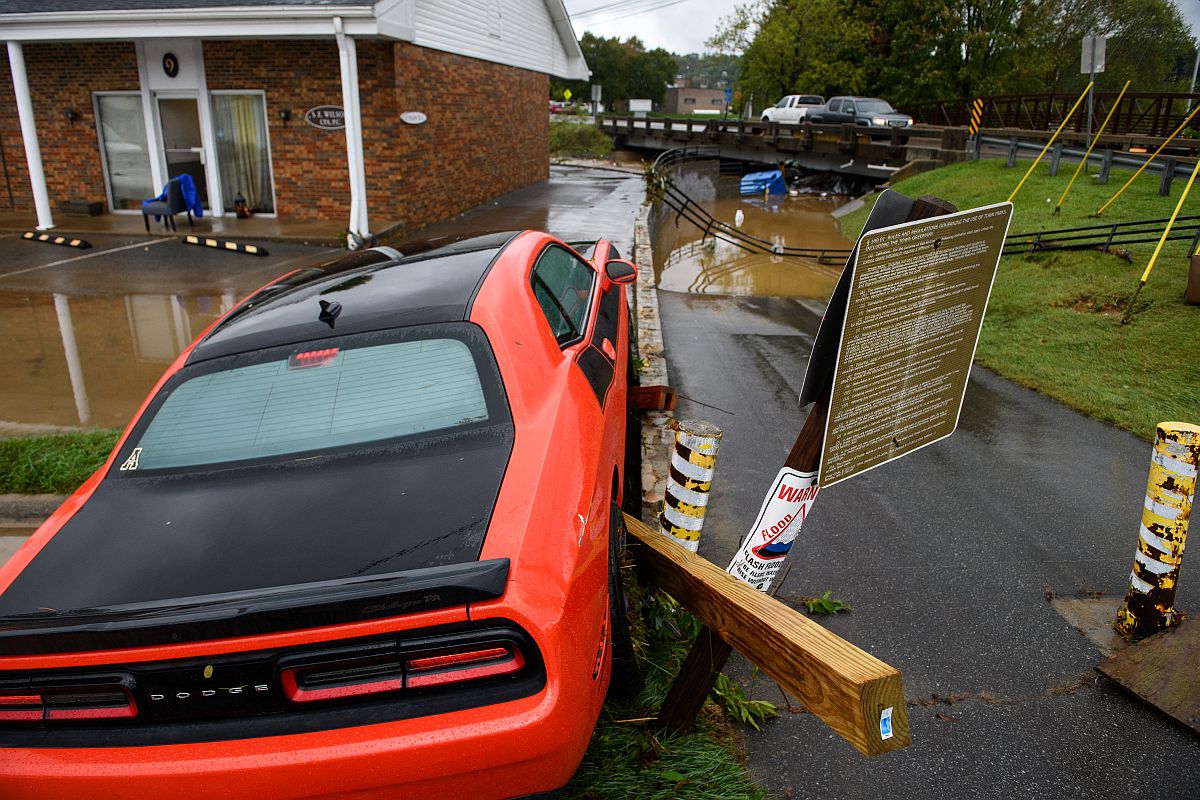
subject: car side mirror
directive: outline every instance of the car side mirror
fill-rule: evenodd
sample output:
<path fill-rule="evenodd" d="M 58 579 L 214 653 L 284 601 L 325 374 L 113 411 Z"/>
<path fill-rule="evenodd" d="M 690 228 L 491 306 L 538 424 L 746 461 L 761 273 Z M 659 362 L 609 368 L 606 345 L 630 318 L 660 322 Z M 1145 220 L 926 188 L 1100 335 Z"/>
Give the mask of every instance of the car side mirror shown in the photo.
<path fill-rule="evenodd" d="M 605 267 L 605 273 L 609 280 L 616 284 L 631 284 L 636 280 L 638 271 L 636 266 L 631 261 L 623 259 L 613 259 L 606 262 Z"/>

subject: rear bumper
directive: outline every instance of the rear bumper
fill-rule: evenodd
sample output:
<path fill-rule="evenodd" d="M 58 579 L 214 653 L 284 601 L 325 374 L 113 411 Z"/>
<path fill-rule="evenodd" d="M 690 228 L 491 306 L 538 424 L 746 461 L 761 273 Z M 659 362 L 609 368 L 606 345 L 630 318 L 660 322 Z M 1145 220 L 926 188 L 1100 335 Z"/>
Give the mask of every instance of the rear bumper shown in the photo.
<path fill-rule="evenodd" d="M 111 798 L 252 798 L 256 800 L 293 800 L 297 798 L 380 798 L 435 797 L 506 798 L 550 792 L 565 785 L 580 762 L 595 721 L 579 719 L 578 705 L 564 700 L 553 682 L 538 695 L 496 705 L 411 720 L 295 735 L 185 745 L 74 749 L 44 748 L 0 749 L 0 796 L 9 799 L 83 797 L 99 800 Z"/>

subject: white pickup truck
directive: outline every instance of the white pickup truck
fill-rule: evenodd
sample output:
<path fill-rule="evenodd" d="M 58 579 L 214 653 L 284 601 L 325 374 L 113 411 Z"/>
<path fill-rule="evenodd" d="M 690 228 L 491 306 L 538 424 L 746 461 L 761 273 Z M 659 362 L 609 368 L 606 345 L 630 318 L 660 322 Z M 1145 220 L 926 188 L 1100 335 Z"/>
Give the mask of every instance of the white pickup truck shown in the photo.
<path fill-rule="evenodd" d="M 767 122 L 790 123 L 794 124 L 803 121 L 809 110 L 823 105 L 825 101 L 823 97 L 816 95 L 786 95 L 777 104 L 764 110 L 761 117 L 762 121 Z"/>

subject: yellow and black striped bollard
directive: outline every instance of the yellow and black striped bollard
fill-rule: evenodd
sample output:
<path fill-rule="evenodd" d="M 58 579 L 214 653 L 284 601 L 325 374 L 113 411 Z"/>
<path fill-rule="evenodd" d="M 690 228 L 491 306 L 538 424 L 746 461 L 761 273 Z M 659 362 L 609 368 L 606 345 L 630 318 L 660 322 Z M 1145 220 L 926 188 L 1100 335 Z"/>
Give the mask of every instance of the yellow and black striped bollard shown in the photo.
<path fill-rule="evenodd" d="M 1114 627 L 1122 636 L 1132 639 L 1144 638 L 1180 621 L 1180 612 L 1173 607 L 1191 511 L 1194 499 L 1200 455 L 1200 426 L 1178 422 L 1162 422 L 1157 428 L 1139 535 L 1129 587 L 1124 604 L 1118 611 Z"/>
<path fill-rule="evenodd" d="M 208 237 L 202 237 L 194 235 L 187 235 L 183 240 L 185 244 L 201 246 L 231 252 L 235 252 L 258 256 L 265 256 L 270 255 L 266 249 L 257 245 L 245 244 L 238 242 Z"/>
<path fill-rule="evenodd" d="M 675 423 L 676 439 L 671 461 L 666 489 L 664 506 L 660 518 L 660 529 L 663 534 L 671 537 L 691 552 L 697 552 L 699 538 L 703 525 L 714 472 L 717 453 L 722 433 L 720 428 L 705 421 L 688 420 Z"/>
<path fill-rule="evenodd" d="M 64 246 L 80 249 L 88 249 L 92 247 L 91 243 L 82 239 L 30 231 L 23 233 L 23 238 L 27 240 Z"/>

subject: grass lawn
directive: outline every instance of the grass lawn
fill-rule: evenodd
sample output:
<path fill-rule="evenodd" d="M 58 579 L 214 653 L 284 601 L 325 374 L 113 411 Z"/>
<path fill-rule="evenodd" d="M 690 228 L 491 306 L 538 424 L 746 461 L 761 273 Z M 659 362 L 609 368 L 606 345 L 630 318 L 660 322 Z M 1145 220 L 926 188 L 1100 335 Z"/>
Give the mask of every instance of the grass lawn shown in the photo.
<path fill-rule="evenodd" d="M 1158 421 L 1200 422 L 1200 307 L 1183 303 L 1188 267 L 1187 240 L 1167 243 L 1138 301 L 1130 325 L 1119 324 L 1155 246 L 1153 242 L 1128 246 L 1132 262 L 1096 251 L 1051 252 L 1002 257 L 976 357 L 977 362 L 1008 378 L 1031 387 L 1092 416 L 1151 439 Z M 1158 197 L 1159 176 L 1146 172 L 1097 220 L 1089 217 L 1121 187 L 1133 172 L 1114 169 L 1107 185 L 1098 185 L 1095 166 L 1081 173 L 1057 218 L 1051 213 L 1076 166 L 1064 163 L 1055 178 L 1042 163 L 1017 195 L 1010 234 L 1170 216 L 1187 181 L 1175 179 L 1171 197 Z M 1032 162 L 1026 161 L 1009 170 L 1000 159 L 957 164 L 912 177 L 893 187 L 907 196 L 936 195 L 964 209 L 1005 200 Z M 843 231 L 855 237 L 866 220 L 867 208 L 842 219 Z M 1196 185 L 1179 214 L 1200 214 L 1200 187 Z"/>
<path fill-rule="evenodd" d="M 45 493 L 64 494 L 72 492 L 103 464 L 119 438 L 120 432 L 113 429 L 73 433 L 0 439 L 0 493 Z"/>

